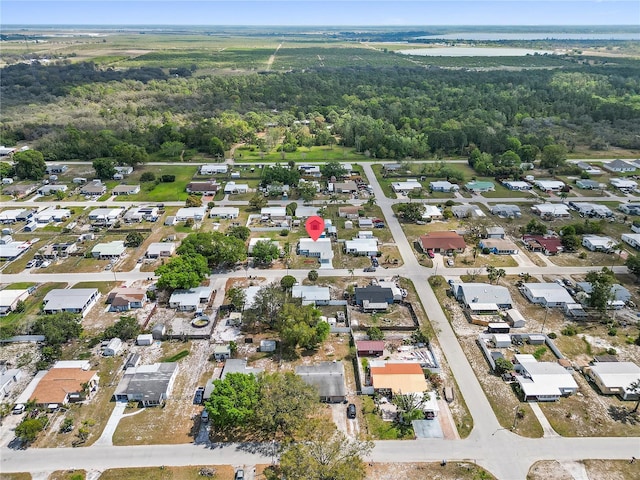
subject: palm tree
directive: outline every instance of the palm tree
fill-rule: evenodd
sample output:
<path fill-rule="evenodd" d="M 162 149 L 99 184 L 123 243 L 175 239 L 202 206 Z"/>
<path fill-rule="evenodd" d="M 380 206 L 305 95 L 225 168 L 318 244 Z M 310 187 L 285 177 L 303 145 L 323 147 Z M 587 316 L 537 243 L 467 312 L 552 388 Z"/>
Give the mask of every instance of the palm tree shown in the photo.
<path fill-rule="evenodd" d="M 562 200 L 562 203 L 565 203 L 566 198 L 568 197 L 568 193 L 563 191 L 563 192 L 559 193 L 561 194 L 559 195 Z"/>
<path fill-rule="evenodd" d="M 350 274 L 352 281 L 354 277 L 354 269 L 348 269 L 348 273 Z"/>
<path fill-rule="evenodd" d="M 634 394 L 640 394 L 640 377 L 639 379 L 633 382 L 627 387 L 627 391 Z M 633 410 L 632 411 L 633 413 L 637 412 L 640 406 L 640 397 L 639 397 Z"/>

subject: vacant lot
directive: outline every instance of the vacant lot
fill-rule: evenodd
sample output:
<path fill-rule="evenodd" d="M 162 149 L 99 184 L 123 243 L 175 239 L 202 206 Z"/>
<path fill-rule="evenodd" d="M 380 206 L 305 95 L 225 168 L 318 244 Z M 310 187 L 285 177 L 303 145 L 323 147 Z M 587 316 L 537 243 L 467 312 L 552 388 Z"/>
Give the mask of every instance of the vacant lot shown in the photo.
<path fill-rule="evenodd" d="M 202 469 L 209 469 L 215 471 L 215 480 L 233 480 L 235 469 L 230 466 L 226 465 L 206 466 L 169 467 L 159 466 L 161 467 L 139 468 L 111 469 L 103 472 L 98 479 L 103 480 L 129 480 L 133 479 L 140 480 L 192 480 L 206 478 L 199 474 Z"/>
<path fill-rule="evenodd" d="M 640 464 L 636 462 L 632 464 L 627 460 L 583 460 L 578 462 L 540 461 L 532 465 L 527 476 L 527 480 L 545 480 L 549 479 L 560 480 L 573 480 L 575 477 L 570 472 L 570 470 L 574 472 L 578 469 L 582 469 L 586 472 L 587 478 L 593 479 L 620 480 L 628 480 L 640 477 Z"/>
<path fill-rule="evenodd" d="M 482 468 L 472 463 L 460 462 L 449 462 L 444 467 L 437 463 L 398 464 L 390 463 L 378 463 L 368 464 L 366 479 L 371 480 L 401 479 L 408 480 L 422 480 L 426 479 L 441 480 L 474 480 L 479 479 L 490 480 L 496 478 Z"/>

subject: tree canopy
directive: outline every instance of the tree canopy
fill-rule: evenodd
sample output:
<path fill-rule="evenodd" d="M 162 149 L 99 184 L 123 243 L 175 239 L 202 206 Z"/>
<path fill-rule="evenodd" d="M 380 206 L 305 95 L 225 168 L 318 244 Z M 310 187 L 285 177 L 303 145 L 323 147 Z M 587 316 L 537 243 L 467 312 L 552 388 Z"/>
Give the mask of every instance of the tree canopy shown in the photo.
<path fill-rule="evenodd" d="M 39 151 L 35 150 L 26 150 L 17 152 L 13 155 L 14 165 L 14 172 L 17 177 L 21 179 L 40 180 L 45 177 L 46 169 L 46 165 L 43 154 Z"/>
<path fill-rule="evenodd" d="M 105 180 L 110 179 L 115 175 L 116 171 L 115 167 L 115 163 L 112 159 L 108 158 L 99 158 L 94 160 L 92 164 L 98 178 Z"/>
<path fill-rule="evenodd" d="M 159 288 L 178 289 L 184 289 L 193 288 L 199 286 L 204 279 L 209 273 L 206 258 L 202 255 L 195 253 L 188 253 L 171 258 L 166 264 L 162 265 L 156 269 L 155 273 L 159 278 L 157 284 Z"/>
<path fill-rule="evenodd" d="M 270 240 L 263 240 L 259 241 L 254 245 L 252 253 L 254 260 L 258 263 L 265 264 L 269 264 L 275 259 L 279 258 L 280 251 L 278 246 Z"/>
<path fill-rule="evenodd" d="M 211 422 L 216 428 L 223 429 L 230 427 L 239 427 L 248 425 L 255 417 L 255 409 L 260 400 L 258 379 L 252 374 L 230 373 L 223 379 L 214 380 L 214 388 L 210 397 L 205 403 Z"/>
<path fill-rule="evenodd" d="M 421 221 L 423 218 L 424 208 L 423 204 L 419 203 L 402 203 L 397 206 L 399 215 L 402 219 L 408 222 L 412 222 Z"/>
<path fill-rule="evenodd" d="M 210 268 L 217 268 L 234 264 L 246 260 L 247 256 L 246 248 L 243 240 L 232 236 L 228 236 L 220 232 L 201 232 L 188 235 L 182 242 L 176 253 L 181 255 L 190 254 L 198 254 L 204 256 L 207 261 Z"/>

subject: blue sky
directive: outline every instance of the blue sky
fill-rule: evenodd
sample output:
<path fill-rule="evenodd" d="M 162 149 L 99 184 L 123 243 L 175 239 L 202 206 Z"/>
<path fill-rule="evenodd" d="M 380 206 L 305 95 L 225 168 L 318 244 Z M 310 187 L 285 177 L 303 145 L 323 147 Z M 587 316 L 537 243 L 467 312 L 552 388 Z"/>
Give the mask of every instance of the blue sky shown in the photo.
<path fill-rule="evenodd" d="M 0 5 L 1 25 L 20 24 L 139 25 L 347 25 L 485 25 L 640 25 L 640 0 L 500 0 L 496 1 L 420 0 L 391 1 L 387 0 L 298 0 L 280 1 L 258 0 L 110 0 L 1 0 Z"/>

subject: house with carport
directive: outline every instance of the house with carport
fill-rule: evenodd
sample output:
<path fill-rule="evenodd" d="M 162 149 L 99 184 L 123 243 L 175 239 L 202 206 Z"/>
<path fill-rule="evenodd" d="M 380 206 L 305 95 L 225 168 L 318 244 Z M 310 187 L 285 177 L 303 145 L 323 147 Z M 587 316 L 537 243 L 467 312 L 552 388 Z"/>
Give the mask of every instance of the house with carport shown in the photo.
<path fill-rule="evenodd" d="M 169 307 L 174 308 L 180 311 L 195 311 L 199 308 L 208 304 L 213 294 L 213 288 L 206 286 L 202 286 L 189 289 L 175 289 L 169 299 Z"/>
<path fill-rule="evenodd" d="M 89 310 L 96 302 L 99 296 L 99 290 L 92 288 L 80 288 L 78 289 L 52 289 L 46 294 L 43 300 L 43 310 L 45 314 L 53 314 L 63 312 L 78 314 L 84 317 Z"/>
<path fill-rule="evenodd" d="M 522 283 L 521 290 L 524 296 L 532 303 L 541 305 L 545 307 L 556 308 L 562 308 L 567 304 L 576 303 L 564 286 L 554 282 L 548 283 Z"/>
<path fill-rule="evenodd" d="M 560 397 L 567 396 L 577 392 L 578 386 L 570 371 L 563 367 L 558 362 L 538 362 L 532 354 L 515 354 L 514 370 L 518 373 L 515 378 L 522 393 L 525 401 L 557 401 Z"/>
<path fill-rule="evenodd" d="M 600 392 L 604 395 L 617 395 L 623 400 L 630 400 L 637 401 L 640 397 L 640 393 L 632 390 L 630 387 L 632 383 L 640 379 L 640 367 L 636 364 L 632 362 L 623 362 L 615 361 L 613 362 L 594 362 L 589 366 L 584 368 L 583 372 L 588 379 L 595 384 Z"/>
<path fill-rule="evenodd" d="M 147 248 L 145 255 L 147 258 L 154 259 L 162 257 L 169 257 L 175 253 L 176 248 L 177 244 L 173 242 L 152 242 Z"/>
<path fill-rule="evenodd" d="M 331 299 L 329 287 L 324 287 L 312 285 L 294 285 L 291 290 L 291 298 L 300 298 L 302 301 L 302 305 L 312 305 L 316 306 L 321 305 L 328 305 Z"/>
<path fill-rule="evenodd" d="M 238 218 L 240 211 L 238 207 L 212 207 L 209 213 L 210 217 L 214 218 L 227 219 L 234 219 Z"/>
<path fill-rule="evenodd" d="M 345 374 L 343 362 L 338 361 L 336 362 L 323 362 L 313 365 L 302 365 L 295 368 L 296 375 L 300 376 L 304 382 L 316 388 L 319 394 L 320 402 L 333 403 L 345 402 L 347 393 L 345 382 Z"/>
<path fill-rule="evenodd" d="M 115 401 L 138 402 L 144 407 L 160 406 L 164 404 L 171 395 L 178 371 L 178 364 L 175 362 L 157 363 L 150 365 L 141 365 L 127 369 L 117 386 L 113 396 Z"/>

